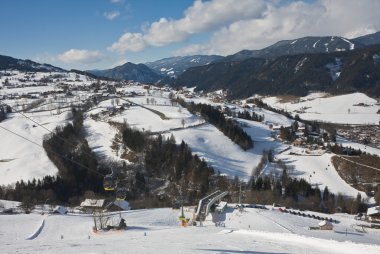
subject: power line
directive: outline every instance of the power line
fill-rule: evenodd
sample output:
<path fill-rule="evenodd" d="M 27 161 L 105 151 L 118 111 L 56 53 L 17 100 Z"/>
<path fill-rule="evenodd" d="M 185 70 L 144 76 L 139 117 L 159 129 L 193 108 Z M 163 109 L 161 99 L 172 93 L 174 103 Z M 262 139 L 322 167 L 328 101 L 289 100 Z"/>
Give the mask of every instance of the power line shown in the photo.
<path fill-rule="evenodd" d="M 68 160 L 73 163 L 81 167 L 96 173 L 97 174 L 101 175 L 102 176 L 106 176 L 97 171 L 87 167 L 82 164 L 75 161 L 69 158 L 54 151 L 50 150 L 48 150 L 52 153 L 64 159 Z M 21 135 L 4 127 L 0 125 L 0 128 L 13 134 L 29 142 L 34 144 L 35 145 L 39 146 L 40 148 L 45 149 L 43 146 Z"/>
<path fill-rule="evenodd" d="M 28 116 L 16 110 L 10 106 L 0 101 L 0 105 L 1 104 L 5 106 L 9 106 L 16 113 L 18 113 L 24 117 L 29 120 L 51 133 L 54 134 L 54 132 L 39 123 Z M 48 150 L 51 152 L 64 159 L 66 159 L 86 169 L 94 172 L 104 177 L 105 175 L 102 174 L 79 163 L 75 162 L 75 161 L 60 154 L 51 150 Z M 34 144 L 38 146 L 43 149 L 45 149 L 44 147 L 37 143 L 12 131 L 7 129 L 4 127 L 0 126 L 0 128 L 1 128 L 17 136 Z M 56 135 L 56 137 L 70 145 L 76 148 L 76 145 L 59 136 L 60 135 Z M 92 158 L 97 160 L 97 158 L 91 154 L 84 151 L 82 153 L 86 154 Z M 144 183 L 143 182 L 138 180 L 139 179 L 134 179 L 140 183 Z M 146 184 L 145 181 L 144 184 Z"/>
<path fill-rule="evenodd" d="M 47 128 L 39 123 L 28 116 L 18 111 L 17 113 L 21 115 L 27 119 L 31 121 L 47 131 L 51 133 L 53 133 L 53 131 Z M 58 135 L 56 135 L 59 139 L 75 148 L 76 148 L 76 145 L 67 140 L 63 138 Z M 97 160 L 97 158 L 91 154 L 84 151 L 83 153 L 84 153 L 91 157 L 92 158 Z M 13 110 L 15 109 L 4 103 L 0 102 L 0 104 L 2 104 L 6 106 L 8 106 Z"/>

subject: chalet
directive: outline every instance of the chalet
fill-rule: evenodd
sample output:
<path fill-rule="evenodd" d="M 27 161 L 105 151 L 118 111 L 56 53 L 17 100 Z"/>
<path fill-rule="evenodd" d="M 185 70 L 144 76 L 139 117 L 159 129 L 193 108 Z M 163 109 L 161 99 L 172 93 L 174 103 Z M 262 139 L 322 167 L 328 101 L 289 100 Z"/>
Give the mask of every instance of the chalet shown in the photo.
<path fill-rule="evenodd" d="M 376 207 L 372 207 L 368 208 L 367 213 L 368 218 L 370 222 L 380 222 L 380 206 L 374 206 Z"/>
<path fill-rule="evenodd" d="M 85 199 L 81 204 L 80 206 L 83 210 L 93 212 L 91 211 L 99 210 L 103 210 L 103 207 L 104 209 L 106 202 L 105 204 L 105 199 Z"/>

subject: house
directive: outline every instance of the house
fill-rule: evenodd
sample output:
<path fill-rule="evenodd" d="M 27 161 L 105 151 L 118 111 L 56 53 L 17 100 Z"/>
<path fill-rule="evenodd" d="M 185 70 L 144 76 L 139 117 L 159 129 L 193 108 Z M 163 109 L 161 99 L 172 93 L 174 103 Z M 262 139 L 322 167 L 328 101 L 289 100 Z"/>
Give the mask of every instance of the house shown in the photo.
<path fill-rule="evenodd" d="M 374 206 L 376 207 L 372 207 L 368 208 L 367 213 L 368 218 L 370 222 L 375 222 L 373 221 L 380 222 L 380 206 Z"/>
<path fill-rule="evenodd" d="M 81 203 L 80 207 L 84 210 L 92 212 L 92 211 L 99 210 L 103 210 L 104 207 L 106 203 L 105 204 L 105 199 L 86 199 Z"/>
<path fill-rule="evenodd" d="M 52 213 L 55 214 L 59 214 L 64 215 L 62 214 L 67 214 L 68 212 L 67 208 L 63 206 L 57 206 L 53 209 Z"/>
<path fill-rule="evenodd" d="M 322 230 L 333 230 L 333 224 L 330 222 L 326 220 L 323 221 L 318 224 L 319 225 L 319 229 Z"/>

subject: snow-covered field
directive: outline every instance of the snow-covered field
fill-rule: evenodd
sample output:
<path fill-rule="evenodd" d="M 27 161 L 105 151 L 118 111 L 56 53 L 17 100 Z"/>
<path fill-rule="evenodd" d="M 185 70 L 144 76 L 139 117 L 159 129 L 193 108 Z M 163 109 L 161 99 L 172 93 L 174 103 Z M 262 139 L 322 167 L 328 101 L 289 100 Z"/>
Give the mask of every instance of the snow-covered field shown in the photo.
<path fill-rule="evenodd" d="M 14 183 L 18 180 L 32 180 L 33 178 L 40 179 L 47 175 L 54 175 L 58 172 L 56 168 L 47 156 L 42 146 L 43 136 L 50 132 L 18 113 L 9 114 L 9 118 L 0 123 L 0 135 L 1 139 L 0 152 L 0 184 L 5 184 Z M 39 113 L 25 113 L 29 118 L 43 126 L 49 130 L 54 130 L 56 126 L 64 125 L 68 122 L 66 113 L 62 113 L 58 115 L 51 115 L 51 112 L 43 112 Z M 4 128 L 30 140 L 28 141 L 7 131 Z"/>
<path fill-rule="evenodd" d="M 297 178 L 303 178 L 308 181 L 313 185 L 318 186 L 322 192 L 326 185 L 329 190 L 334 193 L 341 193 L 350 196 L 355 197 L 360 192 L 362 197 L 366 197 L 366 194 L 363 192 L 359 191 L 352 187 L 343 180 L 332 165 L 331 160 L 332 154 L 324 154 L 320 156 L 315 156 L 299 155 L 290 155 L 285 153 L 275 156 L 279 159 L 283 160 L 286 164 L 294 169 L 290 171 L 290 175 Z"/>
<path fill-rule="evenodd" d="M 279 150 L 283 149 L 283 145 L 279 142 L 274 141 L 274 139 L 270 137 L 270 130 L 266 125 L 252 121 L 240 120 L 247 124 L 246 132 L 254 139 L 254 148 L 247 151 L 245 151 L 238 146 L 211 124 L 207 124 L 194 128 L 190 128 L 171 132 L 179 143 L 183 140 L 188 143 L 193 152 L 197 153 L 201 157 L 205 159 L 215 170 L 230 176 L 237 176 L 243 180 L 248 180 L 251 175 L 253 168 L 259 163 L 264 149 L 268 150 L 270 149 Z"/>
<path fill-rule="evenodd" d="M 93 233 L 92 229 L 93 217 L 85 215 L 53 215 L 49 216 L 36 214 L 24 215 L 0 215 L 0 243 L 2 253 L 149 253 L 285 253 L 334 253 L 352 254 L 361 253 L 371 254 L 380 253 L 380 231 L 371 229 L 364 233 L 360 233 L 354 229 L 357 222 L 350 215 L 338 214 L 330 216 L 338 221 L 332 231 L 309 230 L 308 228 L 318 226 L 319 221 L 315 219 L 282 213 L 277 210 L 264 210 L 252 208 L 246 208 L 242 213 L 231 207 L 227 208 L 225 213 L 219 215 L 218 219 L 225 227 L 215 227 L 210 215 L 202 226 L 196 226 L 180 227 L 178 217 L 180 211 L 167 208 L 129 211 L 121 214 L 126 221 L 128 227 L 126 231 L 114 231 Z M 192 217 L 192 209 L 186 209 L 186 217 Z M 325 218 L 325 214 L 311 213 Z"/>
<path fill-rule="evenodd" d="M 110 122 L 126 122 L 131 126 L 147 132 L 161 133 L 167 137 L 173 134 L 178 144 L 183 140 L 188 143 L 193 152 L 203 158 L 218 172 L 248 180 L 253 170 L 260 161 L 263 150 L 273 149 L 276 154 L 290 147 L 274 139 L 275 135 L 266 124 L 238 119 L 254 142 L 254 148 L 247 151 L 243 150 L 224 135 L 215 127 L 207 123 L 200 117 L 189 113 L 186 109 L 171 103 L 168 91 L 147 90 L 140 86 L 133 85 L 118 89 L 119 92 L 130 94 L 133 92 L 139 96 L 105 100 L 88 112 L 84 124 L 87 141 L 94 152 L 103 159 L 121 160 L 119 154 L 111 148 L 112 142 L 117 132 Z M 42 177 L 49 174 L 56 174 L 57 170 L 47 157 L 43 149 L 0 128 L 2 143 L 0 150 L 0 184 L 9 184 L 21 179 L 26 180 Z M 350 117 L 357 115 L 363 117 L 379 115 L 371 112 L 379 108 L 375 101 L 362 94 L 356 94 L 324 98 L 326 94 L 318 93 L 302 98 L 300 103 L 278 103 L 276 98 L 265 98 L 265 102 L 275 106 L 285 108 L 289 110 L 297 110 L 302 107 L 311 107 L 305 110 L 320 116 L 332 114 L 348 114 L 348 108 L 351 108 Z M 357 191 L 345 183 L 337 174 L 330 164 L 331 155 L 326 154 L 321 156 L 306 156 L 282 153 L 276 157 L 283 160 L 289 165 L 294 168 L 293 173 L 294 177 L 304 178 L 322 189 L 326 186 L 333 192 L 341 192 L 351 196 L 356 196 Z M 11 114 L 10 118 L 0 123 L 3 127 L 11 130 L 41 145 L 43 136 L 47 131 L 18 114 Z M 67 124 L 66 113 L 53 115 L 57 110 L 27 114 L 46 128 L 52 130 L 58 125 Z M 276 113 L 255 107 L 248 109 L 264 116 L 264 122 L 279 126 L 288 126 L 294 121 Z M 337 140 L 345 146 L 359 147 L 364 151 L 380 154 L 379 150 L 343 140 Z M 107 112 L 110 108 L 127 102 L 131 102 L 136 104 L 112 115 Z M 49 109 L 49 105 L 59 101 L 63 104 L 61 97 L 49 97 L 44 104 L 37 109 Z M 73 101 L 85 99 L 90 93 L 79 93 L 64 102 L 69 104 Z M 222 106 L 225 104 L 211 102 L 209 98 L 196 97 L 190 100 Z M 86 78 L 72 74 L 68 74 L 67 79 L 74 83 L 80 81 L 70 80 L 77 78 L 85 83 Z M 224 105 L 241 112 L 244 108 L 231 104 Z M 370 106 L 364 107 L 352 106 L 352 104 L 363 103 Z M 270 166 L 265 169 L 264 174 L 270 174 L 272 170 Z M 33 87 L 17 88 L 18 89 L 34 89 Z M 89 116 L 101 115 L 98 119 Z M 15 75 L 13 81 L 19 76 Z M 3 91 L 15 89 L 3 89 Z"/>
<path fill-rule="evenodd" d="M 278 97 L 269 97 L 263 98 L 263 101 L 272 107 L 284 109 L 294 114 L 299 114 L 300 118 L 307 120 L 315 120 L 334 123 L 353 124 L 378 124 L 380 120 L 380 115 L 376 113 L 380 108 L 380 106 L 375 99 L 373 99 L 362 93 L 358 93 L 336 96 L 328 96 L 323 93 L 316 93 L 301 98 L 294 102 L 281 103 Z"/>

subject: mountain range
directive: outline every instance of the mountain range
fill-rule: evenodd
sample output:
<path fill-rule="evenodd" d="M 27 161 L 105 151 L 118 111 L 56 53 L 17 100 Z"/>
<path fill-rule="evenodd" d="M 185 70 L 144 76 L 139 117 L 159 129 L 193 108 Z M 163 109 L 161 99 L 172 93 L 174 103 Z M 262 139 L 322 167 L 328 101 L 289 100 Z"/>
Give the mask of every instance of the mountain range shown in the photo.
<path fill-rule="evenodd" d="M 380 32 L 375 33 L 353 39 L 348 39 L 337 36 L 307 37 L 291 40 L 283 40 L 261 50 L 244 50 L 225 57 L 216 55 L 201 55 L 172 57 L 142 64 L 127 63 L 107 70 L 92 70 L 86 71 L 95 76 L 121 80 L 133 80 L 138 82 L 152 84 L 157 83 L 162 85 L 167 84 L 177 87 L 184 86 L 192 87 L 196 86 L 197 90 L 211 91 L 227 88 L 231 97 L 243 97 L 254 93 L 269 94 L 283 94 L 304 95 L 310 91 L 320 90 L 335 93 L 342 93 L 356 91 L 371 93 L 376 96 L 380 96 Z M 23 71 L 66 71 L 48 64 L 41 64 L 28 60 L 23 60 L 5 56 L 0 56 L 0 70 L 9 69 L 15 69 Z"/>
<path fill-rule="evenodd" d="M 350 92 L 359 91 L 376 96 L 380 96 L 380 45 L 374 45 L 355 50 L 342 52 L 289 55 L 281 56 L 273 59 L 255 58 L 251 58 L 240 61 L 223 62 L 213 63 L 206 66 L 200 66 L 188 69 L 183 74 L 178 77 L 172 85 L 179 87 L 183 86 L 194 87 L 198 90 L 211 91 L 223 89 L 228 90 L 231 98 L 240 98 L 250 96 L 256 93 L 272 95 L 288 94 L 302 96 L 306 95 L 309 91 L 324 91 L 338 94 Z"/>

